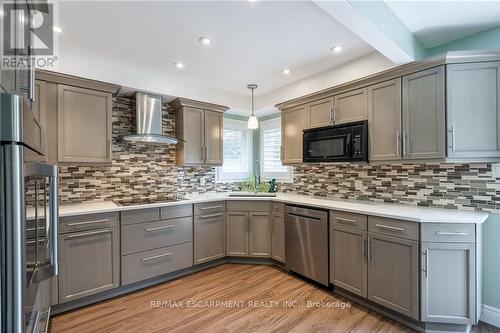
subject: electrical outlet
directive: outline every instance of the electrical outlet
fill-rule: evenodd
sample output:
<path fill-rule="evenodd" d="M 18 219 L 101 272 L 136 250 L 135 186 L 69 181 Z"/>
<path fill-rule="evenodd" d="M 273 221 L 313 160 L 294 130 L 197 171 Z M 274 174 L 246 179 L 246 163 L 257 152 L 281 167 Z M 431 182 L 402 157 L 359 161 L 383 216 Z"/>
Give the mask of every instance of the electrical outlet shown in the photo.
<path fill-rule="evenodd" d="M 493 178 L 500 178 L 500 163 L 496 163 L 491 165 L 492 170 L 492 174 Z"/>
<path fill-rule="evenodd" d="M 206 184 L 206 178 L 204 177 L 200 177 L 199 180 L 201 186 L 205 186 Z"/>

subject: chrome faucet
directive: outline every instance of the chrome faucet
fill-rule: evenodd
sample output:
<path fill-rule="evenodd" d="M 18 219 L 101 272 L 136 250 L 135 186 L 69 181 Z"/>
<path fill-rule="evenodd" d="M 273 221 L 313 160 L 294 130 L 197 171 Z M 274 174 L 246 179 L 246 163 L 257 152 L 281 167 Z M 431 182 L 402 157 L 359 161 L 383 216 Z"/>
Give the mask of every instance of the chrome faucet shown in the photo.
<path fill-rule="evenodd" d="M 256 160 L 254 164 L 254 192 L 256 193 L 259 191 L 261 179 L 260 176 L 260 164 L 259 160 Z"/>

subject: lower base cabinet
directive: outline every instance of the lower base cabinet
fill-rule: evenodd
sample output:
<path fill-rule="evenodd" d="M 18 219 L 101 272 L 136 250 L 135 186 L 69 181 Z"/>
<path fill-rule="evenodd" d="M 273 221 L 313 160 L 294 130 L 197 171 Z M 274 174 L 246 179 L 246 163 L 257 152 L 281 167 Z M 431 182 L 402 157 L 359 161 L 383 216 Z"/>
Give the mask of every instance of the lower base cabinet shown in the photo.
<path fill-rule="evenodd" d="M 272 237 L 271 243 L 272 245 L 271 254 L 271 258 L 282 263 L 285 263 L 285 224 L 284 217 L 273 213 L 272 218 Z"/>
<path fill-rule="evenodd" d="M 247 257 L 255 257 L 270 258 L 272 249 L 271 242 L 272 221 L 270 212 L 240 212 L 230 211 L 226 213 L 226 251 L 228 256 Z"/>
<path fill-rule="evenodd" d="M 219 212 L 217 213 L 203 214 L 195 216 L 194 221 L 194 264 L 199 264 L 220 258 L 225 257 L 225 221 L 223 212 Z"/>
<path fill-rule="evenodd" d="M 119 230 L 117 226 L 112 228 L 91 230 L 64 234 L 59 236 L 60 269 L 59 278 L 59 304 L 95 294 L 118 287 L 120 284 L 120 257 Z"/>

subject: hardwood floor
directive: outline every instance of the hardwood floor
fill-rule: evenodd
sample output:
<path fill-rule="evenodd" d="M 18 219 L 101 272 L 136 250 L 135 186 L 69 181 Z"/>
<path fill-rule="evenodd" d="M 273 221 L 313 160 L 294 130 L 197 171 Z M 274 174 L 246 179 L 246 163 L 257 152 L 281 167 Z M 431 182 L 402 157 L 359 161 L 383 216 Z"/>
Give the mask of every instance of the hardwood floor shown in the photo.
<path fill-rule="evenodd" d="M 51 322 L 51 332 L 79 332 L 211 332 L 318 332 L 415 332 L 415 331 L 352 302 L 347 308 L 346 299 L 336 296 L 287 274 L 274 266 L 227 264 L 221 266 L 207 270 L 163 284 L 54 317 Z M 482 326 L 474 329 L 475 333 L 500 333 L 496 328 Z M 309 302 L 318 302 L 314 307 Z"/>

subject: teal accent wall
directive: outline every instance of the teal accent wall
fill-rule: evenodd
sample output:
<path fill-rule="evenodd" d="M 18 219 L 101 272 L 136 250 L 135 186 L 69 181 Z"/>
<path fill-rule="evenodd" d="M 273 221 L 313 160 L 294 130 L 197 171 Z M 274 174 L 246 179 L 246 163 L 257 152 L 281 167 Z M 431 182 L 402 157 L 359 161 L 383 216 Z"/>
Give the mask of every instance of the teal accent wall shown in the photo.
<path fill-rule="evenodd" d="M 466 50 L 500 50 L 500 26 L 487 30 L 453 41 L 449 43 L 432 48 L 428 50 L 428 55 L 436 55 L 447 51 Z"/>
<path fill-rule="evenodd" d="M 349 3 L 374 23 L 378 29 L 404 50 L 407 54 L 415 59 L 420 59 L 427 56 L 427 51 L 419 41 L 414 37 L 412 33 L 387 5 L 382 1 L 349 1 Z"/>
<path fill-rule="evenodd" d="M 483 304 L 499 309 L 500 309 L 500 214 L 491 214 L 483 226 Z"/>

